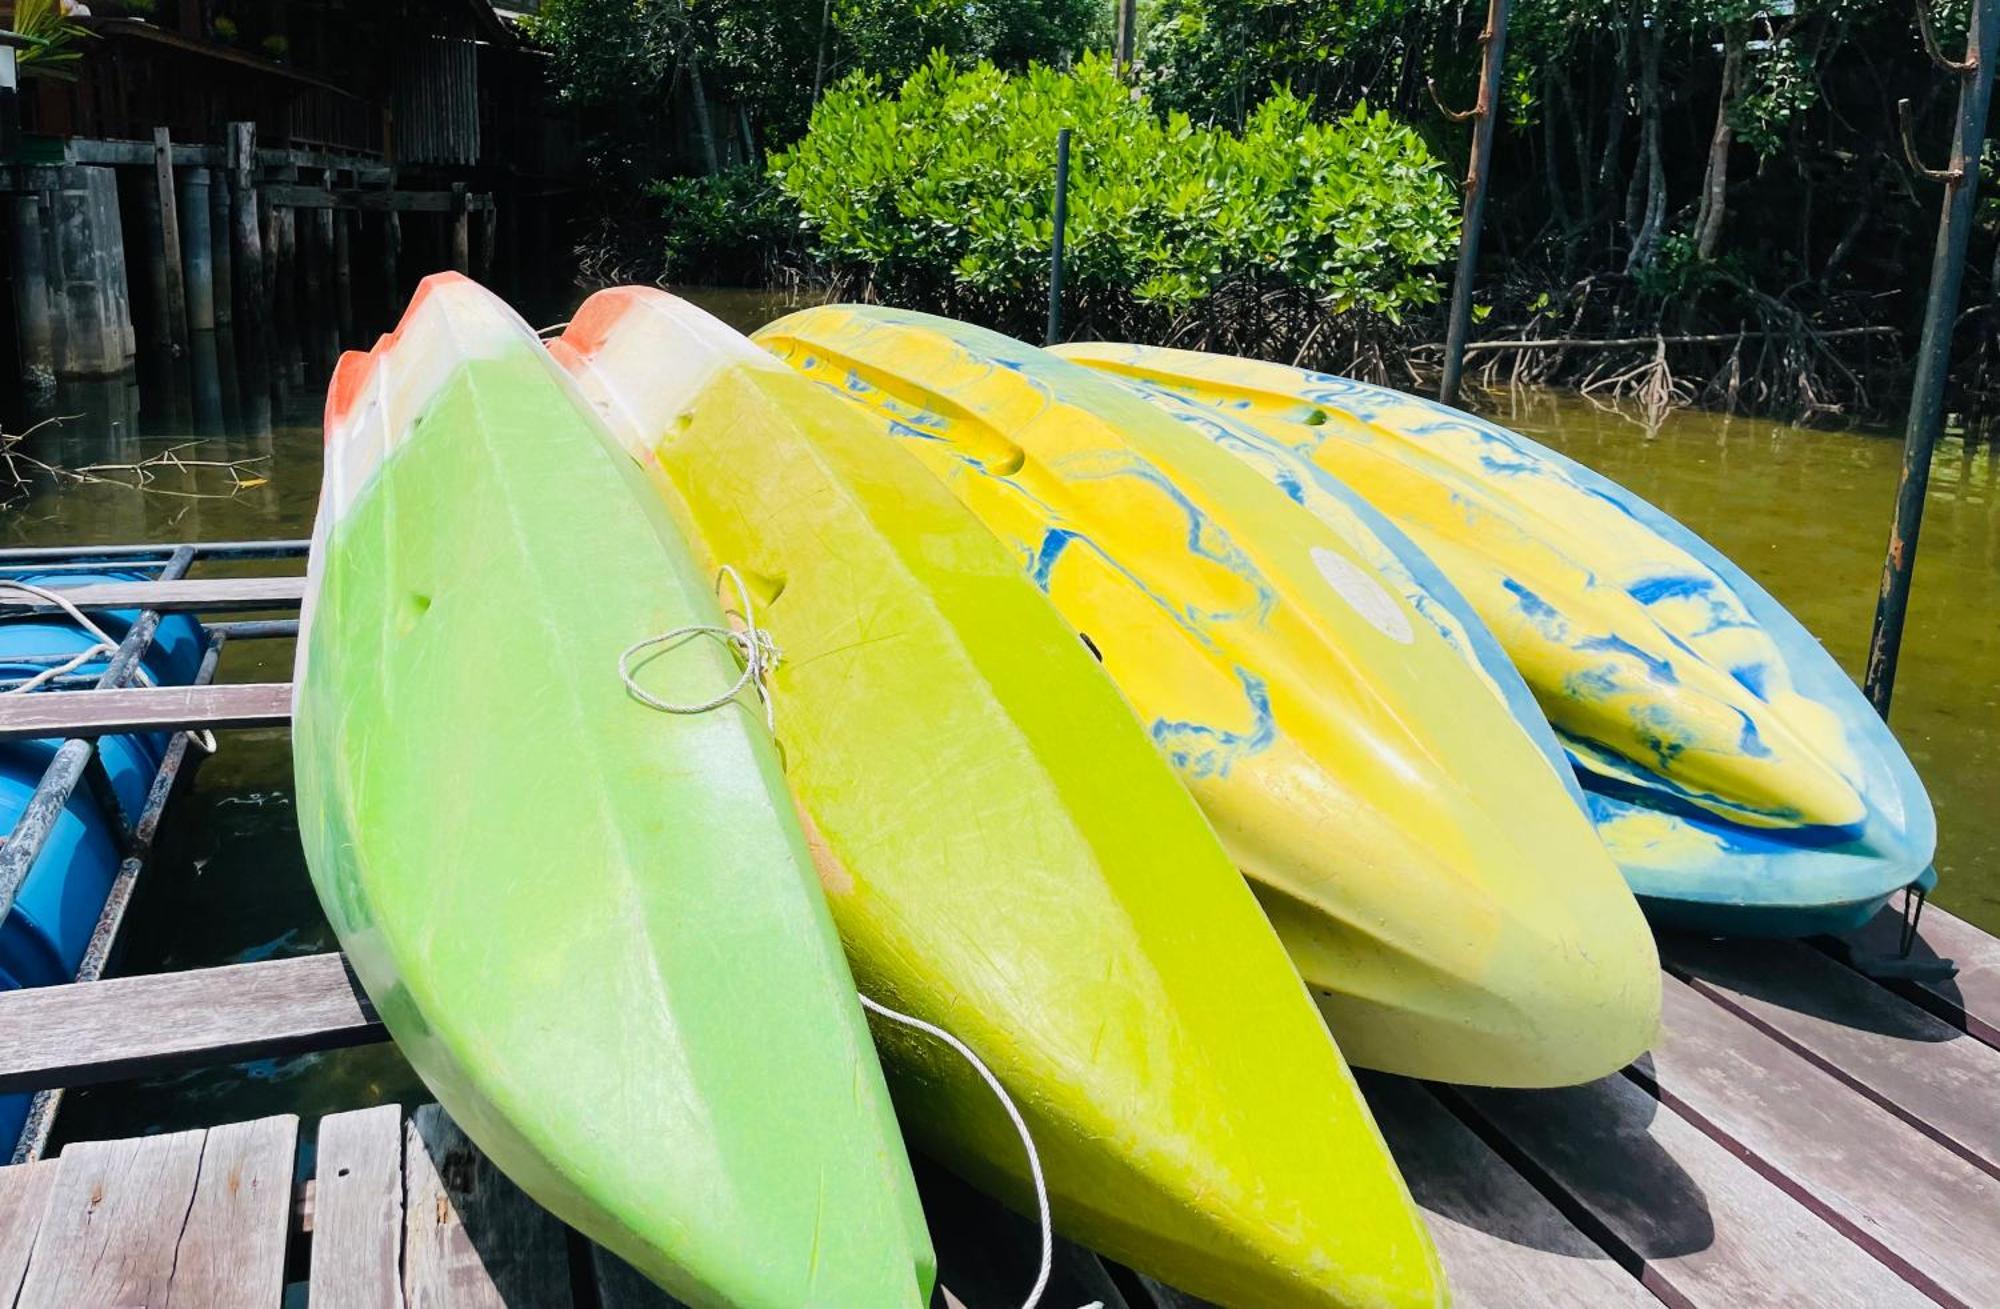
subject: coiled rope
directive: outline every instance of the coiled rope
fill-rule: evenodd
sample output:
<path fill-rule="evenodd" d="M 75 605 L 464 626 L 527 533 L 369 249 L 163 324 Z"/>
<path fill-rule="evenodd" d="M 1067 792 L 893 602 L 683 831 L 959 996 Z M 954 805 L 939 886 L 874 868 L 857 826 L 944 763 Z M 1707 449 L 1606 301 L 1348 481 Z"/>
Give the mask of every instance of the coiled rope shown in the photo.
<path fill-rule="evenodd" d="M 59 591 L 12 579 L 0 579 L 0 603 L 4 603 L 10 592 L 32 600 L 55 605 L 81 629 L 94 639 L 94 643 L 62 663 L 50 666 L 19 684 L 0 691 L 0 695 L 17 695 L 30 693 L 98 659 L 115 657 L 120 645 L 68 597 Z M 218 745 L 212 733 L 205 729 L 188 733 L 189 739 L 206 753 L 214 754 Z M 145 686 L 158 685 L 142 661 L 134 665 L 135 674 Z"/>
<path fill-rule="evenodd" d="M 770 631 L 757 627 L 749 590 L 733 566 L 723 565 L 715 577 L 718 595 L 726 578 L 736 589 L 741 605 L 741 627 L 700 624 L 684 625 L 634 643 L 621 654 L 617 667 L 628 693 L 647 706 L 666 713 L 685 715 L 704 713 L 731 702 L 747 688 L 754 688 L 762 705 L 768 729 L 775 735 L 774 701 L 768 679 L 782 657 Z M 700 703 L 682 704 L 660 699 L 637 684 L 634 671 L 646 661 L 637 656 L 703 634 L 724 641 L 743 663 L 740 675 L 727 691 Z M 1036 1198 L 1040 1238 L 1040 1256 L 1036 1279 L 1021 1309 L 1037 1309 L 1052 1277 L 1053 1235 L 1050 1201 L 1039 1155 L 1023 1115 L 998 1078 L 966 1043 L 938 1025 L 888 1007 L 857 991 L 858 998 L 866 1011 L 942 1042 L 964 1059 L 988 1086 L 1008 1116 L 1024 1148 Z M 1102 1302 L 1092 1302 L 1081 1309 L 1102 1309 Z"/>

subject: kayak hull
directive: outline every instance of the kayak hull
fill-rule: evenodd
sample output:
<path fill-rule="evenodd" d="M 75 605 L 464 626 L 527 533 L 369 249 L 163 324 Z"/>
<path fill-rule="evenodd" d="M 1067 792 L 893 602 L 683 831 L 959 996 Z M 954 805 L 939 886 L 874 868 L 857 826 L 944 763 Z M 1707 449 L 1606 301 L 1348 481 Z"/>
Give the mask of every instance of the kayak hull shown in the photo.
<path fill-rule="evenodd" d="M 1101 661 L 1251 882 L 1352 1063 L 1437 1080 L 1512 1086 L 1558 1085 L 1603 1076 L 1642 1052 L 1656 1029 L 1660 989 L 1650 934 L 1577 804 L 1559 753 L 1530 734 L 1432 618 L 1384 583 L 1378 557 L 1359 551 L 1267 481 L 1111 381 L 996 334 L 939 318 L 884 309 L 826 306 L 766 326 L 756 340 L 869 415 L 876 431 L 923 462 L 986 524 Z"/>
<path fill-rule="evenodd" d="M 1457 586 L 1518 665 L 1572 757 L 1598 830 L 1649 914 L 1660 924 L 1747 935 L 1790 936 L 1847 930 L 1870 917 L 1892 893 L 1928 875 L 1936 827 L 1927 796 L 1899 744 L 1823 647 L 1762 588 L 1707 543 L 1627 490 L 1530 439 L 1444 406 L 1345 379 L 1258 361 L 1126 345 L 1063 346 L 1060 352 L 1169 405 L 1187 405 L 1258 433 L 1350 487 L 1403 528 Z"/>
<path fill-rule="evenodd" d="M 737 570 L 780 654 L 769 687 L 789 778 L 809 822 L 829 900 L 864 992 L 956 1034 L 988 1063 L 1021 1107 L 1046 1171 L 1056 1222 L 1064 1233 L 1198 1295 L 1229 1304 L 1430 1305 L 1444 1295 L 1431 1243 L 1347 1070 L 1274 935 L 1198 811 L 1146 740 L 1112 683 L 999 542 L 914 460 L 884 443 L 869 419 L 692 306 L 657 291 L 627 288 L 593 296 L 552 348 L 643 465 L 709 565 Z M 876 1032 L 905 1123 L 926 1152 L 1032 1213 L 1023 1152 L 993 1096 L 962 1060 L 930 1038 L 878 1022 Z"/>
<path fill-rule="evenodd" d="M 620 649 L 651 632 L 721 617 L 672 525 L 522 322 L 475 283 L 451 276 L 427 279 L 392 338 L 343 362 L 329 393 L 327 468 L 311 554 L 295 684 L 294 751 L 302 837 L 321 902 L 391 1035 L 456 1122 L 528 1194 L 692 1306 L 926 1305 L 933 1264 L 903 1149 L 848 972 L 762 725 L 731 714 L 663 716 L 634 701 L 618 679 Z M 655 671 L 703 695 L 727 689 L 735 670 L 723 650 L 697 645 Z M 826 1214 L 840 1215 L 841 1242 L 819 1240 Z"/>

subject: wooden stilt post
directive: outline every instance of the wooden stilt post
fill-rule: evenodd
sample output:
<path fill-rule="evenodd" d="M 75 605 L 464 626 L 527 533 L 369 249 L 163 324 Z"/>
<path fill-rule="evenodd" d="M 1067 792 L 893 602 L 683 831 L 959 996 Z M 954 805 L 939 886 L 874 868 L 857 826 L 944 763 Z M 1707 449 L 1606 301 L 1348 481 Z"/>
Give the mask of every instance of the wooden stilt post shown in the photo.
<path fill-rule="evenodd" d="M 333 211 L 333 249 L 336 314 L 339 346 L 344 350 L 358 345 L 355 325 L 351 260 L 354 211 L 344 208 Z"/>
<path fill-rule="evenodd" d="M 384 212 L 382 249 L 385 320 L 383 326 L 387 327 L 399 319 L 403 306 L 400 275 L 401 231 L 400 214 L 391 208 Z"/>
<path fill-rule="evenodd" d="M 497 239 L 497 210 L 495 206 L 495 197 L 490 193 L 483 197 L 485 202 L 479 213 L 479 235 L 477 245 L 476 277 L 483 283 L 490 283 Z"/>
<path fill-rule="evenodd" d="M 1488 19 L 1481 38 L 1484 53 L 1478 102 L 1473 110 L 1461 115 L 1445 111 L 1455 121 L 1476 120 L 1466 182 L 1459 257 L 1447 324 L 1447 335 L 1439 400 L 1451 406 L 1459 401 L 1465 347 L 1470 325 L 1472 283 L 1475 277 L 1495 125 L 1497 121 L 1510 0 L 1489 0 Z"/>
<path fill-rule="evenodd" d="M 1951 63 L 1940 54 L 1921 1 L 1917 10 L 1925 45 L 1935 62 L 1960 78 L 1959 108 L 1950 164 L 1943 170 L 1926 169 L 1915 159 L 1907 99 L 1899 104 L 1905 150 L 1914 169 L 1946 185 L 1914 378 L 1895 511 L 1871 635 L 1863 689 L 1878 712 L 1887 719 L 1892 698 L 1934 446 L 1942 420 L 1947 371 L 1969 236 L 1976 216 L 1976 190 L 2000 42 L 2000 0 L 1976 0 L 1969 22 L 1966 57 Z"/>
<path fill-rule="evenodd" d="M 160 310 L 174 357 L 186 357 L 188 342 L 188 296 L 182 261 L 181 243 L 170 133 L 166 127 L 156 127 L 153 132 L 154 150 L 154 182 L 160 219 L 160 243 L 156 253 L 159 259 L 160 273 L 154 284 L 164 291 L 164 305 Z"/>
<path fill-rule="evenodd" d="M 217 328 L 227 327 L 234 322 L 232 238 L 232 214 L 227 167 L 210 170 L 208 196 L 210 211 L 211 270 L 213 311 Z"/>
<path fill-rule="evenodd" d="M 273 262 L 275 327 L 278 350 L 277 365 L 285 382 L 293 384 L 302 383 L 304 370 L 299 327 L 297 286 L 299 274 L 296 217 L 296 209 L 272 205 L 270 209 L 270 227 L 275 258 Z"/>
<path fill-rule="evenodd" d="M 307 227 L 301 257 L 304 291 L 301 301 L 302 327 L 310 347 L 310 371 L 315 375 L 331 371 L 337 354 L 337 319 L 329 302 L 334 239 L 333 209 L 316 207 L 297 211 Z M 332 191 L 331 169 L 319 175 L 325 190 Z"/>
<path fill-rule="evenodd" d="M 469 275 L 471 270 L 470 245 L 470 228 L 467 185 L 463 182 L 453 182 L 451 190 L 450 229 L 451 267 L 460 273 Z"/>
<path fill-rule="evenodd" d="M 240 358 L 247 381 L 246 388 L 268 385 L 271 361 L 270 341 L 271 323 L 268 281 L 264 253 L 261 202 L 256 183 L 255 124 L 248 122 L 230 123 L 227 149 L 232 207 L 231 234 L 231 259 L 237 323 L 242 330 Z"/>
<path fill-rule="evenodd" d="M 186 320 L 189 334 L 211 332 L 217 327 L 212 259 L 213 245 L 210 228 L 209 171 L 202 167 L 190 167 L 180 171 L 176 179 L 177 217 L 180 229 L 180 264 L 186 299 Z"/>
<path fill-rule="evenodd" d="M 22 169 L 23 188 L 8 194 L 10 252 L 15 285 L 17 333 L 23 379 L 32 390 L 41 391 L 54 387 L 56 379 L 53 270 L 46 242 L 55 220 L 47 191 L 25 185 L 29 177 L 43 171 Z"/>

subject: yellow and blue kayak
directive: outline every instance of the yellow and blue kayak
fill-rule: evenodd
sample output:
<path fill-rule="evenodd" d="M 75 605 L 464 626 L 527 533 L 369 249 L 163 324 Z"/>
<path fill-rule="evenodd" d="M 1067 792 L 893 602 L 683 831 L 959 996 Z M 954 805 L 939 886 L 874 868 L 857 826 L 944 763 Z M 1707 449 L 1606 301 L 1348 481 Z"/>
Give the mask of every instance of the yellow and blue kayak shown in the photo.
<path fill-rule="evenodd" d="M 1004 337 L 946 319 L 876 308 L 824 307 L 779 320 L 756 339 L 869 415 L 874 431 L 924 462 L 979 517 L 1094 652 L 1248 876 L 1349 1059 L 1360 1065 L 1440 1080 L 1508 1086 L 1558 1085 L 1591 1079 L 1618 1068 L 1648 1046 L 1658 1023 L 1659 981 L 1653 943 L 1636 905 L 1567 786 L 1568 770 L 1550 742 L 1538 743 L 1494 690 L 1496 676 L 1477 670 L 1379 568 L 1396 550 L 1380 543 L 1362 551 L 1244 465 L 1112 380 Z"/>
<path fill-rule="evenodd" d="M 1067 1234 L 1189 1291 L 1228 1305 L 1406 1309 L 1443 1303 L 1442 1277 L 1428 1235 L 1349 1072 L 1277 938 L 1197 807 L 1153 749 L 1102 669 L 993 536 L 914 459 L 883 441 L 871 416 L 796 374 L 700 309 L 646 287 L 597 293 L 550 348 L 647 478 L 705 565 L 735 569 L 779 655 L 767 681 L 779 740 L 833 915 L 864 994 L 955 1033 L 981 1055 L 1019 1103 L 1044 1164 L 1056 1222 Z M 929 1037 L 882 1023 L 875 1028 L 903 1124 L 927 1153 L 1032 1212 L 1024 1149 L 992 1095 L 964 1061 Z M 724 707 L 726 717 L 763 718 L 754 702 Z M 840 1216 L 830 1211 L 829 1242 L 845 1246 Z"/>
<path fill-rule="evenodd" d="M 1620 486 L 1529 439 L 1452 408 L 1339 377 L 1227 356 L 1126 345 L 1082 344 L 1060 348 L 1063 356 L 1127 383 L 1240 455 L 1257 446 L 1278 448 L 1318 479 L 1352 488 L 1401 527 L 1452 581 L 1512 658 L 1573 759 L 1600 834 L 1652 917 L 1665 924 L 1752 935 L 1798 935 L 1849 930 L 1868 919 L 1896 889 L 1930 883 L 1936 826 L 1928 797 L 1900 745 L 1823 647 L 1758 584 L 1688 529 Z"/>

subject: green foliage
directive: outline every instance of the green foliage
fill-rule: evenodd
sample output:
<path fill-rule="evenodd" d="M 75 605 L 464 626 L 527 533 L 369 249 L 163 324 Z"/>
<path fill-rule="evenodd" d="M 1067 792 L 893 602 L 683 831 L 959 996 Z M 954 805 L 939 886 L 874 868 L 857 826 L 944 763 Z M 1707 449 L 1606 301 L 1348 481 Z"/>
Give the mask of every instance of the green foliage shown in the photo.
<path fill-rule="evenodd" d="M 650 184 L 646 193 L 657 205 L 661 233 L 660 265 L 669 280 L 733 284 L 761 283 L 795 240 L 799 226 L 798 211 L 759 165 L 742 165 L 710 176 L 668 179 Z"/>
<path fill-rule="evenodd" d="M 95 34 L 64 16 L 60 0 L 15 0 L 11 22 L 12 30 L 31 39 L 33 43 L 17 51 L 16 64 L 24 70 L 64 79 L 73 79 L 80 54 L 75 43 L 85 39 L 94 39 Z"/>
<path fill-rule="evenodd" d="M 658 176 L 674 170 L 672 120 L 687 107 L 676 100 L 676 87 L 686 94 L 688 69 L 697 68 L 717 116 L 741 110 L 761 140 L 791 140 L 805 129 L 816 76 L 829 83 L 853 69 L 900 81 L 937 49 L 966 64 L 985 58 L 1005 67 L 1022 67 L 1032 60 L 1059 64 L 1107 38 L 1108 7 L 1100 0 L 543 0 L 539 13 L 523 23 L 550 57 L 551 82 L 563 102 L 591 112 L 600 171 L 626 179 Z"/>
<path fill-rule="evenodd" d="M 1438 299 L 1437 269 L 1456 250 L 1455 195 L 1442 170 L 1413 131 L 1365 105 L 1331 122 L 1316 121 L 1309 102 L 1281 90 L 1252 111 L 1241 133 L 1195 125 L 1183 113 L 1161 117 L 1094 56 L 1066 74 L 1040 65 L 1014 76 L 985 63 L 962 70 L 939 54 L 892 95 L 866 74 L 847 79 L 823 99 L 802 142 L 772 159 L 773 175 L 800 210 L 821 256 L 840 269 L 865 273 L 880 293 L 906 303 L 948 304 L 995 319 L 1021 319 L 1044 295 L 1052 230 L 1051 162 L 1057 129 L 1073 128 L 1066 278 L 1080 300 L 1121 300 L 1171 313 L 1185 310 L 1228 286 L 1246 283 L 1303 291 L 1333 310 L 1365 310 L 1393 319 Z"/>

